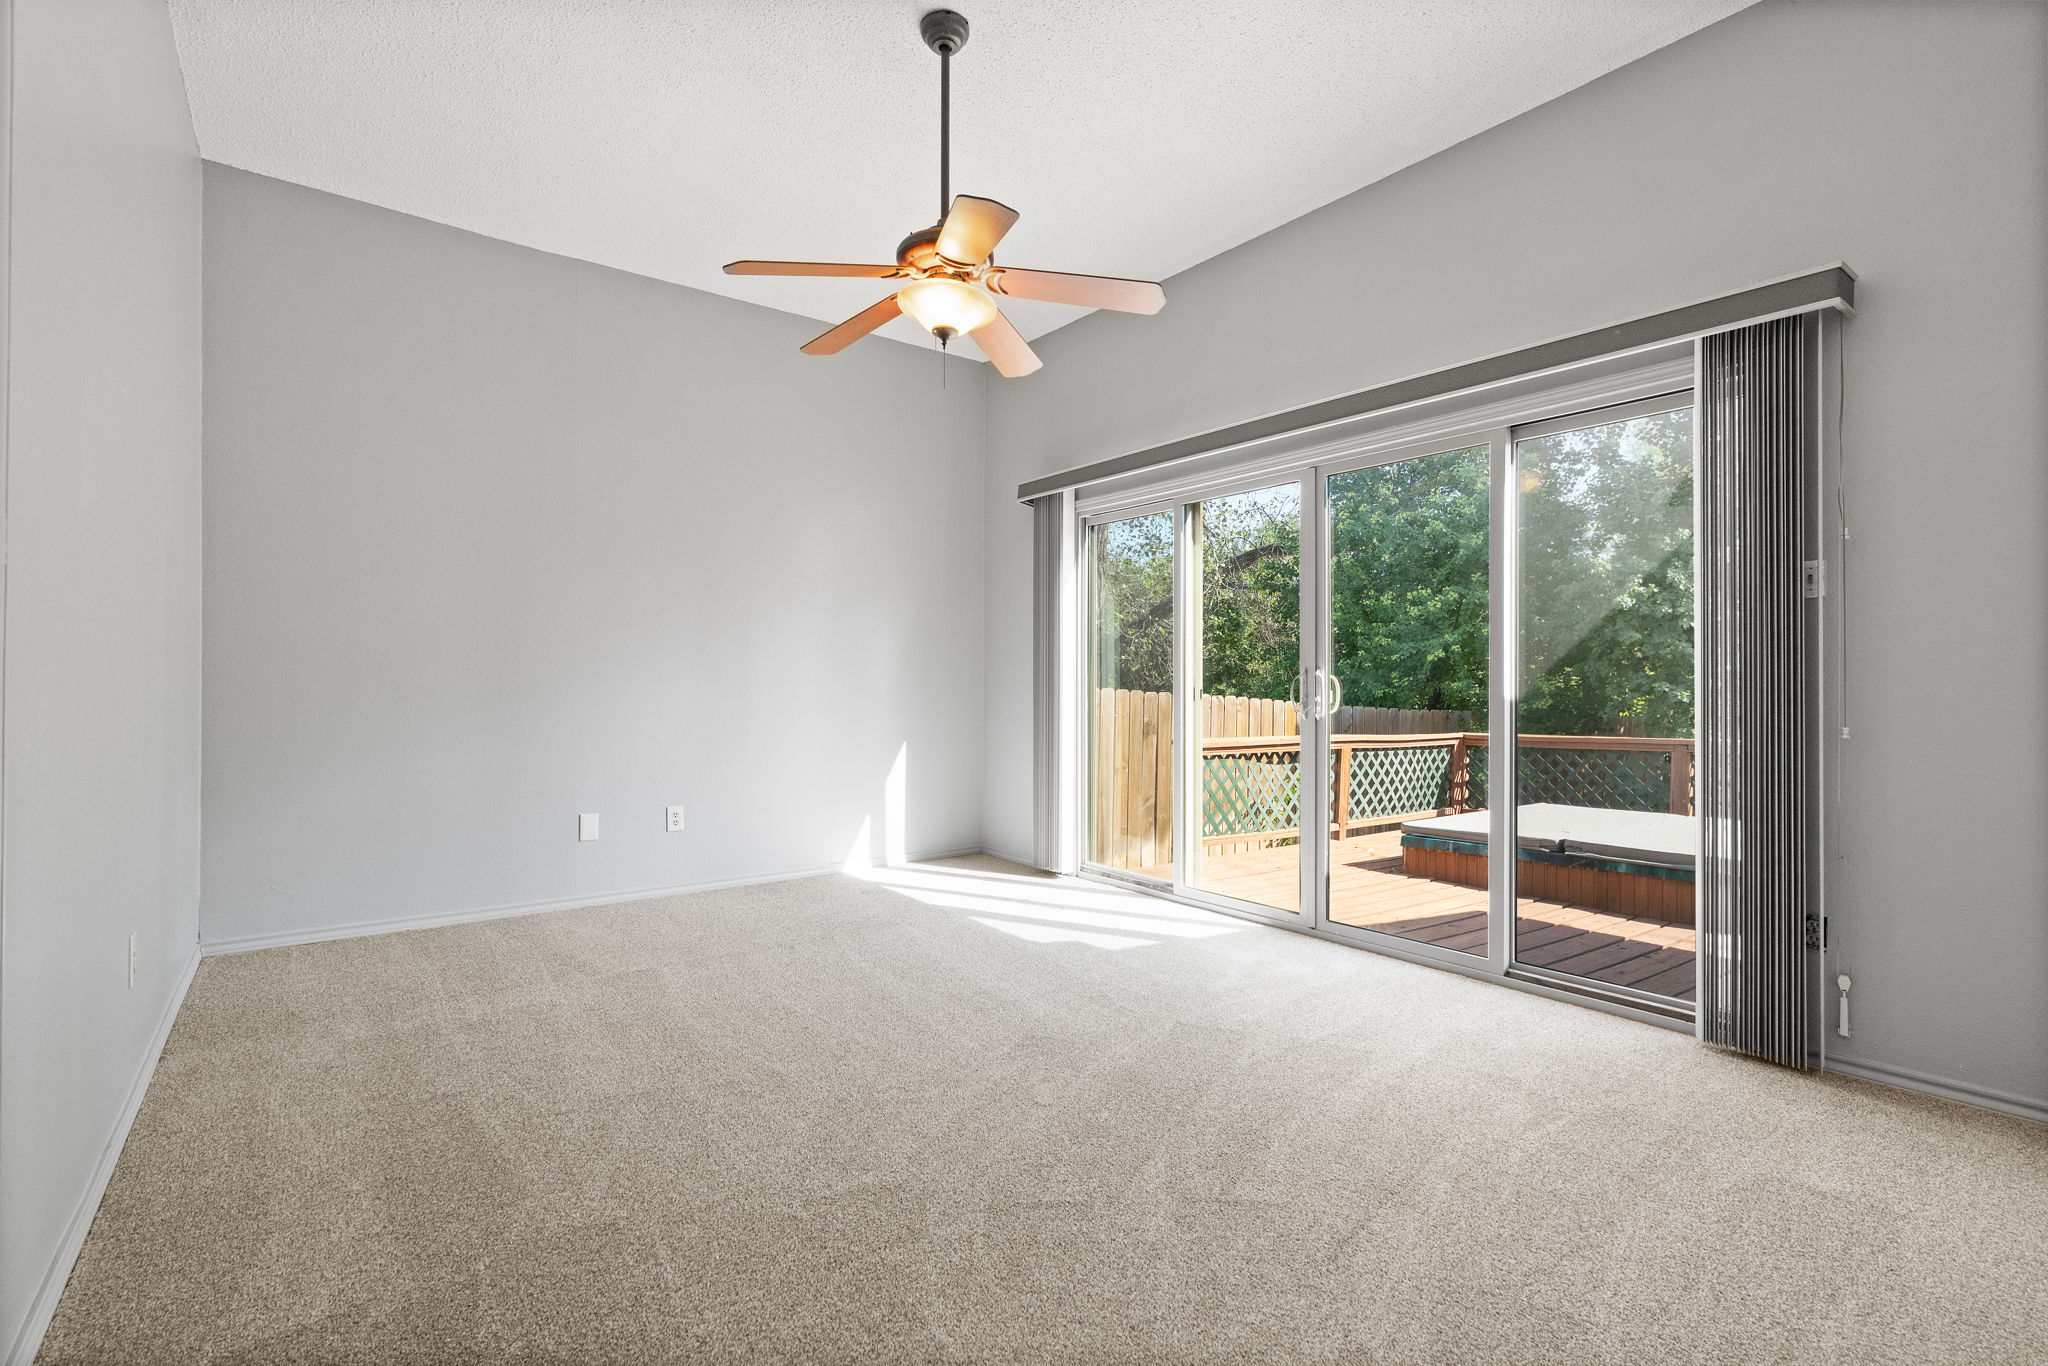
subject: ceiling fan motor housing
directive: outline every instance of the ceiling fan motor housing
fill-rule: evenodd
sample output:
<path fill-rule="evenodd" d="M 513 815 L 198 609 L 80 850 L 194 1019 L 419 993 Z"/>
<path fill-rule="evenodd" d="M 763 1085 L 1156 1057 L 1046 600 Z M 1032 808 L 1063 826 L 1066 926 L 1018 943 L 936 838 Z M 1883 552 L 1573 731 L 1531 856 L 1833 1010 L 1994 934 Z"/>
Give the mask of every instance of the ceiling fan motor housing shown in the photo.
<path fill-rule="evenodd" d="M 947 264 L 937 251 L 936 243 L 940 230 L 938 224 L 908 235 L 899 245 L 896 253 L 898 262 L 902 267 L 929 272 L 945 270 Z"/>
<path fill-rule="evenodd" d="M 969 25 L 965 17 L 953 10 L 939 9 L 925 13 L 920 20 L 920 34 L 927 46 L 941 56 L 955 55 L 964 46 L 969 35 Z"/>

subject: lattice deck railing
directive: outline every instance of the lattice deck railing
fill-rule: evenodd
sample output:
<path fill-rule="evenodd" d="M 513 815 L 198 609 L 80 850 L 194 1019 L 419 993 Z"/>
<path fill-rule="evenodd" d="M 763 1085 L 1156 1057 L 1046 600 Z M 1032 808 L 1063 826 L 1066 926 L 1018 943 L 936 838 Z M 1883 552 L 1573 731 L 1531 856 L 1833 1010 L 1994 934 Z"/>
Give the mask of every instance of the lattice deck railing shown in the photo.
<path fill-rule="evenodd" d="M 1483 733 L 1453 732 L 1417 735 L 1334 735 L 1331 740 L 1331 832 L 1339 839 L 1362 828 L 1483 808 L 1487 801 L 1489 738 Z M 1689 738 L 1603 737 L 1528 735 L 1518 737 L 1522 760 L 1520 801 L 1689 814 L 1693 811 L 1693 741 Z M 1272 736 L 1207 740 L 1203 745 L 1203 841 L 1209 849 L 1250 848 L 1298 839 L 1301 783 L 1299 736 Z"/>

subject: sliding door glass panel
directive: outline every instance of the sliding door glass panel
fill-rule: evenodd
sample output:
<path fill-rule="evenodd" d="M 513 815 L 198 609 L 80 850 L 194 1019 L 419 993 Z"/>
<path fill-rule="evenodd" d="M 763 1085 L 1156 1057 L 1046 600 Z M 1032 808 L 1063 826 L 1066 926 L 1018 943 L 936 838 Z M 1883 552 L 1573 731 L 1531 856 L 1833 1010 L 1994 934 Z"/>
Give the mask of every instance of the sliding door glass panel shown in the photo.
<path fill-rule="evenodd" d="M 1516 963 L 1687 1001 L 1694 995 L 1694 864 L 1698 829 L 1693 807 L 1694 631 L 1693 446 L 1691 410 L 1687 408 L 1522 438 L 1517 444 L 1520 587 L 1516 782 L 1518 824 Z"/>
<path fill-rule="evenodd" d="M 1174 873 L 1172 700 L 1174 520 L 1170 513 L 1157 513 L 1094 526 L 1089 538 L 1089 733 L 1087 858 L 1094 863 L 1170 881 Z"/>
<path fill-rule="evenodd" d="M 1329 809 L 1329 921 L 1482 956 L 1489 950 L 1486 801 L 1489 655 L 1490 447 L 1482 445 L 1329 476 L 1326 482 L 1330 600 L 1328 659 L 1342 689 L 1328 727 Z"/>
<path fill-rule="evenodd" d="M 1200 692 L 1193 705 L 1199 741 L 1201 839 L 1191 842 L 1191 886 L 1293 914 L 1300 913 L 1301 734 L 1297 710 L 1290 698 L 1300 670 L 1300 565 L 1301 485 L 1290 484 L 1203 502 L 1195 525 L 1200 554 Z"/>

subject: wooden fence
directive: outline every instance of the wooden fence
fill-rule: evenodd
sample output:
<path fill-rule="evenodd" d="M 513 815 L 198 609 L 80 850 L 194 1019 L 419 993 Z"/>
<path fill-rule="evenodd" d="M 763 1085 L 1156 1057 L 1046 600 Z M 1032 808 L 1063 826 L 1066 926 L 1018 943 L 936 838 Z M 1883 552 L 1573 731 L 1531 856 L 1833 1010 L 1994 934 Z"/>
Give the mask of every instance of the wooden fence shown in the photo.
<path fill-rule="evenodd" d="M 1121 868 L 1157 868 L 1172 860 L 1171 693 L 1103 688 L 1096 693 L 1090 781 L 1090 856 L 1093 861 Z M 1296 705 L 1286 700 L 1203 694 L 1201 728 L 1207 755 L 1210 741 L 1300 735 Z M 1430 733 L 1470 729 L 1474 720 L 1469 712 L 1415 710 L 1350 706 L 1337 709 L 1336 730 L 1357 735 Z"/>
<path fill-rule="evenodd" d="M 1201 735 L 1208 740 L 1300 734 L 1296 704 L 1285 700 L 1203 694 Z M 1472 714 L 1464 711 L 1418 710 L 1342 705 L 1335 713 L 1333 731 L 1349 734 L 1404 734 L 1470 730 L 1473 726 Z M 1165 693 L 1123 693 L 1118 696 L 1151 698 L 1170 715 L 1170 695 Z"/>
<path fill-rule="evenodd" d="M 1484 807 L 1487 783 L 1486 734 L 1473 731 L 1470 713 L 1345 706 L 1333 717 L 1330 834 L 1339 838 L 1373 826 Z M 1210 853 L 1235 852 L 1299 839 L 1299 713 L 1282 700 L 1204 695 L 1202 703 L 1203 766 L 1202 843 Z M 1110 866 L 1162 870 L 1172 862 L 1172 697 L 1164 692 L 1101 689 L 1096 696 L 1090 778 L 1090 858 Z M 1523 735 L 1523 800 L 1692 813 L 1695 743 L 1689 738 Z"/>
<path fill-rule="evenodd" d="M 1095 696 L 1088 791 L 1090 828 L 1087 855 L 1094 862 L 1123 869 L 1152 869 L 1172 863 L 1171 694 L 1163 692 L 1099 689 Z"/>

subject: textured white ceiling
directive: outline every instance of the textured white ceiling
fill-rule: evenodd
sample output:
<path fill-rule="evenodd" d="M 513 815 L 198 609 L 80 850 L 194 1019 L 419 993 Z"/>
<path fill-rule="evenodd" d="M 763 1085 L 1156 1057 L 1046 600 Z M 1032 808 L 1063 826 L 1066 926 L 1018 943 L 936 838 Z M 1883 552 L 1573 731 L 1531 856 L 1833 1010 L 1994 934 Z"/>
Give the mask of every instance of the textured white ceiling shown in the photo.
<path fill-rule="evenodd" d="M 887 292 L 881 281 L 731 278 L 718 268 L 738 256 L 886 262 L 900 238 L 937 217 L 937 62 L 915 33 L 924 0 L 170 0 L 201 150 L 209 159 L 522 244 L 835 322 Z M 1746 7 L 1746 0 L 954 0 L 974 28 L 954 72 L 954 190 L 1003 200 L 1023 214 L 998 256 L 1011 265 L 1162 279 Z M 1020 330 L 1036 337 L 1080 314 L 1054 304 L 1005 301 Z M 924 346 L 930 339 L 905 319 L 884 332 Z"/>

